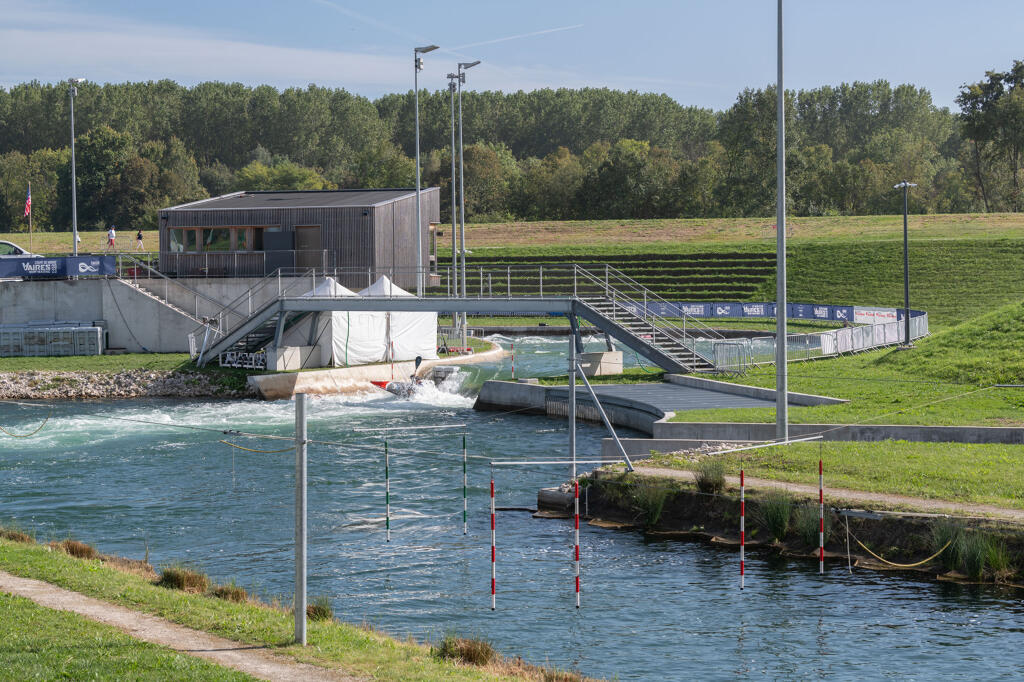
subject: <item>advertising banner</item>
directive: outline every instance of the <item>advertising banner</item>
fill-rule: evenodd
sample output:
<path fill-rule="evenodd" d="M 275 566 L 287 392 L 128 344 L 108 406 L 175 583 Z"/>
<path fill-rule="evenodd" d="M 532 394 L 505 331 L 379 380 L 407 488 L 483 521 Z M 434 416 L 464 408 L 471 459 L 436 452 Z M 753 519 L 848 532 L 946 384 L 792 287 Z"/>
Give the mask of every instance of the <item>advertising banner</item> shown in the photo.
<path fill-rule="evenodd" d="M 854 322 L 862 324 L 875 324 L 895 321 L 898 319 L 896 308 L 864 307 L 854 306 Z"/>
<path fill-rule="evenodd" d="M 33 258 L 29 257 L 7 258 L 0 259 L 0 277 L 43 278 L 61 278 L 73 276 L 99 276 L 116 274 L 116 260 L 114 256 L 80 256 L 74 257 Z"/>
<path fill-rule="evenodd" d="M 840 322 L 847 321 L 845 322 L 854 322 L 854 310 L 853 306 L 831 306 L 832 310 L 832 315 L 831 319 Z"/>
<path fill-rule="evenodd" d="M 722 303 L 716 303 L 712 304 L 713 312 L 713 317 L 730 318 L 739 317 L 743 317 L 743 306 L 739 303 L 730 303 L 724 302 Z"/>
<path fill-rule="evenodd" d="M 701 303 L 677 303 L 678 313 L 680 316 L 685 315 L 693 317 L 704 317 L 709 316 L 709 304 Z"/>
<path fill-rule="evenodd" d="M 774 314 L 773 305 L 766 303 L 744 303 L 742 306 L 742 313 L 744 317 L 768 317 Z"/>

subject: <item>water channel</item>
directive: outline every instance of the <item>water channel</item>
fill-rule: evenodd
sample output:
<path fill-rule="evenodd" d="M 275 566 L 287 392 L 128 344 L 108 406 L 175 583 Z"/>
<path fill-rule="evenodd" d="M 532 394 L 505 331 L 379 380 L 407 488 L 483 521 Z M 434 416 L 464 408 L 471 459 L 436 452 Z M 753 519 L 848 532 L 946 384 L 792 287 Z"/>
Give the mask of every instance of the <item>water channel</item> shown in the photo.
<path fill-rule="evenodd" d="M 408 402 L 379 394 L 311 399 L 310 437 L 343 444 L 309 447 L 310 595 L 328 595 L 341 620 L 372 623 L 393 634 L 436 639 L 449 632 L 486 638 L 504 653 L 593 675 L 627 680 L 769 678 L 999 679 L 1024 675 L 1024 654 L 1020 653 L 1024 611 L 1019 592 L 927 582 L 835 565 L 819 577 L 815 565 L 758 555 L 748 556 L 747 590 L 737 590 L 737 555 L 733 551 L 679 542 L 647 543 L 635 532 L 582 527 L 583 609 L 573 607 L 570 521 L 532 519 L 526 512 L 501 512 L 498 521 L 498 609 L 489 609 L 488 459 L 563 459 L 567 438 L 566 424 L 545 417 L 473 412 L 471 391 L 485 379 L 509 374 L 508 364 L 469 367 L 460 375 L 461 393 L 426 390 Z M 34 530 L 40 538 L 77 537 L 106 551 L 140 558 L 148 545 L 153 564 L 184 561 L 200 567 L 217 580 L 233 579 L 263 595 L 290 599 L 293 575 L 293 454 L 249 454 L 218 443 L 219 434 L 176 428 L 178 424 L 290 435 L 294 420 L 292 402 L 136 400 L 55 404 L 51 420 L 35 438 L 0 440 L 0 519 Z M 466 423 L 470 460 L 469 534 L 461 526 L 461 432 L 409 431 L 391 435 L 392 541 L 385 543 L 383 463 L 378 438 L 353 428 L 444 424 Z M 498 506 L 535 506 L 537 489 L 568 478 L 562 467 L 516 467 L 498 471 Z M 516 339 L 516 363 L 519 374 L 564 374 L 565 339 Z M 0 405 L 0 424 L 23 432 L 36 426 L 46 410 Z M 597 454 L 602 429 L 579 425 L 580 457 Z M 276 442 L 233 439 L 252 448 L 278 449 Z M 120 421 L 111 417 L 141 419 L 165 425 Z"/>

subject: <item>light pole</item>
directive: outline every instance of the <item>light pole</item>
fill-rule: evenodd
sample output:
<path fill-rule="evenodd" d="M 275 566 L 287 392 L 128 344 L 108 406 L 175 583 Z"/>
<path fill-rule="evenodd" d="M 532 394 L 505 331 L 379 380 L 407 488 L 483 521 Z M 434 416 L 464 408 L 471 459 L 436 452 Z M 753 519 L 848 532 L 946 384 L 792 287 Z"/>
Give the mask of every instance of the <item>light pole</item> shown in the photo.
<path fill-rule="evenodd" d="M 459 163 L 460 224 L 461 280 L 461 293 L 463 298 L 467 298 L 466 275 L 465 218 L 464 176 L 462 100 L 461 96 L 462 86 L 465 82 L 465 71 L 481 63 L 478 59 L 477 61 L 467 63 L 463 62 L 458 63 L 457 77 L 458 87 Z M 462 316 L 462 325 L 463 349 L 468 345 L 467 332 L 468 323 L 465 311 Z"/>
<path fill-rule="evenodd" d="M 777 239 L 776 352 L 776 439 L 780 441 L 788 441 L 788 420 L 787 331 L 786 244 L 785 126 L 785 108 L 783 74 L 783 1 L 778 0 L 777 53 L 777 221 L 776 225 Z"/>
<path fill-rule="evenodd" d="M 74 98 L 78 94 L 76 84 L 83 82 L 85 78 L 74 78 L 69 80 L 70 122 L 71 146 L 71 180 L 73 235 L 73 255 L 78 256 L 77 206 L 75 146 L 74 103 Z"/>
<path fill-rule="evenodd" d="M 452 255 L 450 279 L 452 296 L 458 298 L 458 261 L 457 238 L 457 210 L 456 179 L 455 146 L 455 94 L 457 86 L 456 82 L 459 78 L 458 74 L 450 73 L 446 76 L 449 80 L 451 131 L 451 145 L 450 149 L 451 163 L 451 206 L 452 230 Z M 456 314 L 453 313 L 453 327 L 457 327 Z"/>
<path fill-rule="evenodd" d="M 438 49 L 436 44 L 414 48 L 414 90 L 415 112 L 415 141 L 416 173 L 416 215 L 417 253 L 416 282 L 417 296 L 423 297 L 423 255 L 422 251 L 423 243 L 421 211 L 421 176 L 419 130 L 418 81 L 418 74 L 423 68 L 423 61 L 420 55 Z"/>
<path fill-rule="evenodd" d="M 910 187 L 918 186 L 905 180 L 894 186 L 894 189 L 903 189 L 903 236 L 904 284 L 905 304 L 904 308 L 905 324 L 905 347 L 911 347 L 910 324 L 909 283 L 908 229 L 908 192 Z"/>

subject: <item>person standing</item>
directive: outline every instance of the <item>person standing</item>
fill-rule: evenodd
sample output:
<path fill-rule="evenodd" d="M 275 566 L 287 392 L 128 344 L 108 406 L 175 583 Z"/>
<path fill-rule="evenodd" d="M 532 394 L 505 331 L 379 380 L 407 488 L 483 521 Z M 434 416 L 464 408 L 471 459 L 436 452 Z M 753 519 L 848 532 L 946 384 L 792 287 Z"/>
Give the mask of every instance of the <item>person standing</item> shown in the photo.
<path fill-rule="evenodd" d="M 112 224 L 107 234 L 107 240 L 106 251 L 111 251 L 115 250 L 115 239 L 116 237 L 115 226 Z"/>
<path fill-rule="evenodd" d="M 135 251 L 144 251 L 143 237 L 143 233 L 140 228 L 137 232 L 136 238 Z"/>

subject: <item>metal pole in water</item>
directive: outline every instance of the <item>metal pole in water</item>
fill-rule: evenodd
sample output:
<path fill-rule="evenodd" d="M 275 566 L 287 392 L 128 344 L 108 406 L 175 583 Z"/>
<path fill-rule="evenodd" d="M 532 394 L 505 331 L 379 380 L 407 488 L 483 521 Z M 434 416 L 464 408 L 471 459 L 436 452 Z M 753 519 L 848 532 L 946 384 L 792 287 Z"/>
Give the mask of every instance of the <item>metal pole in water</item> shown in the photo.
<path fill-rule="evenodd" d="M 390 492 L 389 469 L 389 454 L 387 437 L 385 436 L 384 442 L 385 476 L 385 490 L 386 512 L 385 520 L 386 532 L 386 542 L 390 542 Z"/>
<path fill-rule="evenodd" d="M 788 440 L 788 384 L 787 349 L 786 224 L 785 139 L 785 101 L 783 77 L 783 0 L 778 0 L 777 55 L 778 59 L 777 90 L 777 220 L 776 228 L 777 238 L 776 345 L 775 359 L 776 373 L 776 439 L 782 441 Z"/>
<path fill-rule="evenodd" d="M 463 461 L 463 534 L 467 535 L 467 512 L 468 508 L 467 499 L 467 457 L 466 436 L 465 432 L 462 437 Z"/>
<path fill-rule="evenodd" d="M 510 345 L 511 359 L 511 363 L 512 379 L 515 380 L 515 376 L 514 351 L 514 341 Z"/>
<path fill-rule="evenodd" d="M 493 464 L 490 483 L 490 515 L 491 537 L 491 606 L 492 612 L 496 607 L 496 569 L 495 514 L 495 488 L 493 472 Z"/>
<path fill-rule="evenodd" d="M 576 378 L 577 370 L 575 340 L 575 335 L 569 335 L 569 403 L 568 408 L 569 430 L 569 444 L 571 464 L 571 478 L 575 485 L 574 506 L 575 512 L 574 549 L 575 587 L 576 608 L 580 608 L 580 593 L 579 532 L 579 505 L 576 460 Z"/>
<path fill-rule="evenodd" d="M 740 587 L 743 591 L 745 580 L 745 489 L 744 472 L 741 468 L 740 475 Z"/>
<path fill-rule="evenodd" d="M 295 643 L 306 646 L 306 619 L 307 597 L 306 589 L 307 495 L 307 443 L 306 394 L 298 392 L 295 396 L 295 436 L 296 456 L 295 495 L 295 588 L 294 603 Z"/>
<path fill-rule="evenodd" d="M 823 492 L 823 461 L 819 458 L 819 574 L 824 574 L 824 515 Z"/>

